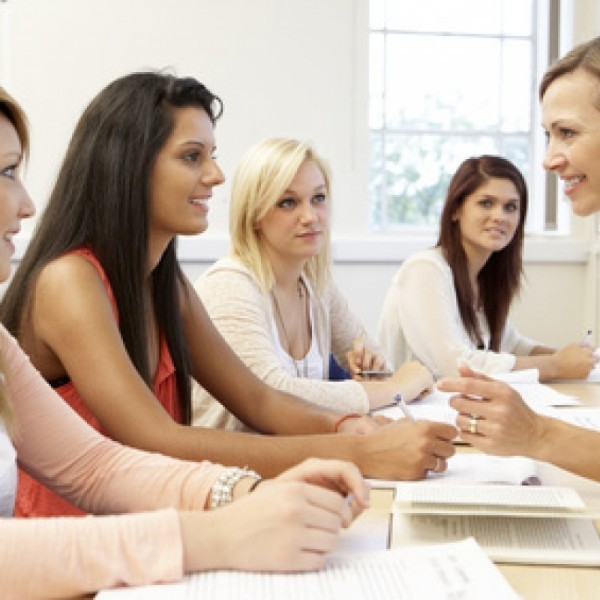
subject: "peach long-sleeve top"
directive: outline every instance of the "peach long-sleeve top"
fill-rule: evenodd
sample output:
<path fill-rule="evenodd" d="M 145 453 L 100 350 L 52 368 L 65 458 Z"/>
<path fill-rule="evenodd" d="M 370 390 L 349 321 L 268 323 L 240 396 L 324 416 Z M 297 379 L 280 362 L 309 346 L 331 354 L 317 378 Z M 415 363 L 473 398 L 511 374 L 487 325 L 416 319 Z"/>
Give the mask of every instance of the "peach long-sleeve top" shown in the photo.
<path fill-rule="evenodd" d="M 18 425 L 18 431 L 14 441 L 19 466 L 88 512 L 103 514 L 138 512 L 142 514 L 80 518 L 22 519 L 14 518 L 0 519 L 0 592 L 3 598 L 71 597 L 119 585 L 133 585 L 176 580 L 183 575 L 182 539 L 176 508 L 203 510 L 210 488 L 224 468 L 207 462 L 196 463 L 177 460 L 128 448 L 105 438 L 88 425 L 62 401 L 43 379 L 9 333 L 0 325 L 0 346 L 6 366 L 7 387 Z"/>

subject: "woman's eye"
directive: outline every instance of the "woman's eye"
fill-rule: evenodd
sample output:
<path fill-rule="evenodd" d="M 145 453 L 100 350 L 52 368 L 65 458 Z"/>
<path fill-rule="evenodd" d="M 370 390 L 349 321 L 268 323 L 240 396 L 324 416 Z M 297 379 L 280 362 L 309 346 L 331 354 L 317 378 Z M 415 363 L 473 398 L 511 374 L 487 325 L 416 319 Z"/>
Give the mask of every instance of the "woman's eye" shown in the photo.
<path fill-rule="evenodd" d="M 183 157 L 183 160 L 187 162 L 197 162 L 199 158 L 199 152 L 188 152 L 190 153 L 186 153 Z"/>
<path fill-rule="evenodd" d="M 508 212 L 514 212 L 518 211 L 518 205 L 515 203 L 509 203 L 505 206 L 505 210 Z"/>
<path fill-rule="evenodd" d="M 7 167 L 1 171 L 2 176 L 7 178 L 14 179 L 16 178 L 18 169 L 18 165 L 12 165 L 8 167 Z"/>
<path fill-rule="evenodd" d="M 291 208 L 295 206 L 295 200 L 291 198 L 284 198 L 278 202 L 278 206 L 281 208 Z"/>
<path fill-rule="evenodd" d="M 563 139 L 567 139 L 572 138 L 575 134 L 576 133 L 572 130 L 567 128 L 561 128 L 560 131 L 561 136 Z"/>
<path fill-rule="evenodd" d="M 321 203 L 325 202 L 327 198 L 326 194 L 315 194 L 317 195 L 313 196 L 313 202 L 316 203 Z"/>
<path fill-rule="evenodd" d="M 479 205 L 485 208 L 487 208 L 491 207 L 492 203 L 489 199 L 482 199 L 479 201 Z"/>

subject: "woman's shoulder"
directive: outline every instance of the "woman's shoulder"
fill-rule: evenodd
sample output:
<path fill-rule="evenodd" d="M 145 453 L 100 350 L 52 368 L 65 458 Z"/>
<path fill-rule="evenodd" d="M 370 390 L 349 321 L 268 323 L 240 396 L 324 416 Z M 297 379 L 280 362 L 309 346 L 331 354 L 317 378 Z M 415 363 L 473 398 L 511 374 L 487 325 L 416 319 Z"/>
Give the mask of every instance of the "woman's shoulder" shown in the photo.
<path fill-rule="evenodd" d="M 235 257 L 227 256 L 218 260 L 203 273 L 194 284 L 196 290 L 200 297 L 204 299 L 209 296 L 216 295 L 223 295 L 227 297 L 234 295 L 246 294 L 252 292 L 263 296 L 260 284 L 254 272 Z"/>
<path fill-rule="evenodd" d="M 99 277 L 104 281 L 106 277 L 101 265 L 93 255 L 80 252 L 69 252 L 53 259 L 41 269 L 37 284 L 38 289 L 42 287 L 48 289 L 57 289 L 63 292 L 66 288 L 71 290 L 81 285 L 85 286 Z"/>
<path fill-rule="evenodd" d="M 402 264 L 398 272 L 399 276 L 405 275 L 409 272 L 426 268 L 430 269 L 433 268 L 446 274 L 450 273 L 450 268 L 446 260 L 443 255 L 441 248 L 437 247 L 417 252 L 408 257 Z"/>

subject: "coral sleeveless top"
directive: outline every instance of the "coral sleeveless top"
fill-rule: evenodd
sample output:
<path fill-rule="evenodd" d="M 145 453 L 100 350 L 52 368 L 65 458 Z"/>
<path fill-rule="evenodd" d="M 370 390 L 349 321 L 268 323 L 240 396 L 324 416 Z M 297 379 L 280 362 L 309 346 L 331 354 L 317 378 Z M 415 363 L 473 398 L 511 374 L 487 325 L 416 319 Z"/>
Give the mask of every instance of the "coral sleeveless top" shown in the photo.
<path fill-rule="evenodd" d="M 83 516 L 85 513 L 19 469 L 15 516 L 21 517 L 72 516 Z M 161 335 L 158 366 L 153 379 L 153 392 L 165 409 L 175 421 L 181 422 L 174 366 L 165 338 Z M 70 380 L 66 378 L 55 382 L 50 382 L 58 393 L 84 420 L 101 433 L 107 435 Z M 112 306 L 115 319 L 118 323 L 119 317 L 115 299 L 111 286 L 102 267 L 96 257 L 89 249 L 82 248 L 70 252 L 83 257 L 95 267 L 103 282 Z"/>

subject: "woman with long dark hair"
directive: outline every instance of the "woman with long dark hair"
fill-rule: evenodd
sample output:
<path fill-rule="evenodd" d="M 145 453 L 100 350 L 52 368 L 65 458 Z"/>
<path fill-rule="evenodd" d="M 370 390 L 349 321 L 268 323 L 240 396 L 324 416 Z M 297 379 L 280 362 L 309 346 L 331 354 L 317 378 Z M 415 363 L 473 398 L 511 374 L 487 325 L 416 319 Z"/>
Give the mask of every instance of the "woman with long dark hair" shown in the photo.
<path fill-rule="evenodd" d="M 451 454 L 454 429 L 423 423 L 422 445 L 411 444 L 403 422 L 380 427 L 369 417 L 346 419 L 343 413 L 320 408 L 269 386 L 251 373 L 219 335 L 192 286 L 178 265 L 175 246 L 177 236 L 201 234 L 208 226 L 207 214 L 214 187 L 224 180 L 215 158 L 214 123 L 221 111 L 221 101 L 196 80 L 157 73 L 135 73 L 113 81 L 92 101 L 77 125 L 48 204 L 0 308 L 1 319 L 30 356 L 35 367 L 74 410 L 103 433 L 127 445 L 190 460 L 210 459 L 223 464 L 245 464 L 269 477 L 309 456 L 352 459 L 368 476 L 391 478 L 420 478 Z M 265 436 L 189 426 L 191 410 L 190 378 L 194 379 L 242 421 Z M 17 515 L 77 514 L 77 510 L 22 473 L 17 503 Z M 330 435 L 335 431 L 355 435 Z"/>
<path fill-rule="evenodd" d="M 574 343 L 558 350 L 540 344 L 521 335 L 508 318 L 511 305 L 520 287 L 522 272 L 522 255 L 527 204 L 527 188 L 522 174 L 509 160 L 498 156 L 484 155 L 465 160 L 452 177 L 441 217 L 439 237 L 435 248 L 415 254 L 405 261 L 395 276 L 385 300 L 379 326 L 379 339 L 392 362 L 415 358 L 421 361 L 438 377 L 456 375 L 461 364 L 468 364 L 476 371 L 490 374 L 537 367 L 541 380 L 586 378 L 595 362 L 591 346 Z"/>
<path fill-rule="evenodd" d="M 259 476 L 245 468 L 226 468 L 206 461 L 195 463 L 137 451 L 120 445 L 99 434 L 69 409 L 35 369 L 12 336 L 0 325 L 0 549 L 0 577 L 2 598 L 52 598 L 81 597 L 109 587 L 175 581 L 188 572 L 222 569 L 303 571 L 322 567 L 328 553 L 335 547 L 340 528 L 348 524 L 367 503 L 367 489 L 354 465 L 337 461 L 311 460 L 293 468 L 271 482 L 261 482 Z M 0 281 L 6 281 L 10 273 L 10 261 L 15 249 L 11 238 L 19 232 L 21 220 L 30 217 L 35 209 L 21 181 L 20 168 L 29 148 L 26 118 L 18 104 L 0 87 Z M 17 460 L 25 471 L 84 509 L 108 516 L 91 518 L 27 519 L 12 518 L 17 484 Z M 357 500 L 348 503 L 349 493 Z"/>
<path fill-rule="evenodd" d="M 537 413 L 524 403 L 518 393 L 505 383 L 490 380 L 465 368 L 461 368 L 461 379 L 448 379 L 440 383 L 442 390 L 456 394 L 450 403 L 459 413 L 456 422 L 462 431 L 461 436 L 467 442 L 486 452 L 501 455 L 520 455 L 551 463 L 585 477 L 600 481 L 600 432 Z M 541 104 L 542 124 L 548 140 L 543 166 L 561 180 L 565 194 L 576 216 L 589 216 L 600 211 L 600 36 L 580 45 L 552 64 L 542 79 L 539 90 Z"/>

